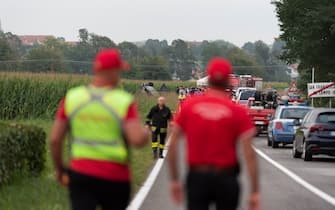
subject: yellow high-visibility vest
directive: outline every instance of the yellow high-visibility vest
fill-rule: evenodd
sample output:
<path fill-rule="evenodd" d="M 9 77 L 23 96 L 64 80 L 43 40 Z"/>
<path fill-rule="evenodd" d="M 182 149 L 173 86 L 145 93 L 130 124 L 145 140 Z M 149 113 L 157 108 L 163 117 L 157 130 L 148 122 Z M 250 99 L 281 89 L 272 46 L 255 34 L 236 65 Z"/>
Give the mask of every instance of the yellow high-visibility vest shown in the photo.
<path fill-rule="evenodd" d="M 178 97 L 179 100 L 184 100 L 186 97 L 186 95 L 182 94 L 181 93 Z"/>
<path fill-rule="evenodd" d="M 128 161 L 128 148 L 123 133 L 123 121 L 128 111 L 129 107 L 133 101 L 133 97 L 125 91 L 119 89 L 99 88 L 91 86 L 81 86 L 69 90 L 66 96 L 65 103 L 65 110 L 66 114 L 69 118 L 71 137 L 71 154 L 73 159 L 83 158 L 97 160 L 103 160 L 126 164 Z"/>

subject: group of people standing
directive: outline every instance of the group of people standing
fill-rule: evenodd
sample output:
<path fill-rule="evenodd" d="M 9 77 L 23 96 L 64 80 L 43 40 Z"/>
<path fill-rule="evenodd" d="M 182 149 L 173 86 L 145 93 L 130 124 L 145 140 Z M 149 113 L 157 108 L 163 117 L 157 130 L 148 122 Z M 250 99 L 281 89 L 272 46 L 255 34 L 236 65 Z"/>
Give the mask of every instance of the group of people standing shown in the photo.
<path fill-rule="evenodd" d="M 177 88 L 176 93 L 178 94 L 178 98 L 179 100 L 183 100 L 186 99 L 187 96 L 191 96 L 202 95 L 205 91 L 205 89 L 204 88 L 194 87 L 190 87 L 190 88 L 182 86 Z"/>
<path fill-rule="evenodd" d="M 260 201 L 258 177 L 258 170 L 255 153 L 252 147 L 252 140 L 255 133 L 254 125 L 243 108 L 231 102 L 225 91 L 229 83 L 228 77 L 232 72 L 232 68 L 229 62 L 222 58 L 216 58 L 210 61 L 207 67 L 207 72 L 209 76 L 209 89 L 197 97 L 188 97 L 184 102 L 181 109 L 172 120 L 172 112 L 165 104 L 165 99 L 160 97 L 157 104 L 150 111 L 145 125 L 140 121 L 133 96 L 118 88 L 121 73 L 129 68 L 128 64 L 123 61 L 118 50 L 114 49 L 107 49 L 98 53 L 94 62 L 94 76 L 90 85 L 77 87 L 69 90 L 59 106 L 51 134 L 51 152 L 58 182 L 68 188 L 71 204 L 73 210 L 94 210 L 98 207 L 103 210 L 126 210 L 130 197 L 130 186 L 131 180 L 129 162 L 130 156 L 129 147 L 144 147 L 151 134 L 154 158 L 163 158 L 163 152 L 169 124 L 171 128 L 171 139 L 168 157 L 170 173 L 170 187 L 172 198 L 177 204 L 181 204 L 185 195 L 187 208 L 191 210 L 208 210 L 211 204 L 215 205 L 217 210 L 233 210 L 237 209 L 240 191 L 238 182 L 239 166 L 237 144 L 241 144 L 250 178 L 251 187 L 250 196 L 250 210 L 258 210 Z M 178 159 L 178 140 L 186 140 L 186 149 L 188 171 L 184 194 L 184 188 L 180 178 L 177 165 Z M 70 134 L 71 157 L 68 167 L 62 162 L 63 146 L 67 132 Z"/>

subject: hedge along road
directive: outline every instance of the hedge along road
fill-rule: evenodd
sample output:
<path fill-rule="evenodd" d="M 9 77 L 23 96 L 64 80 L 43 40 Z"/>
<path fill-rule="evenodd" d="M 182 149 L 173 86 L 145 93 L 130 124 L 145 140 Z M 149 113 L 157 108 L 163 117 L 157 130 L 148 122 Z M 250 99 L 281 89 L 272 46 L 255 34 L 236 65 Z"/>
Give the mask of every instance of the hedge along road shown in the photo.
<path fill-rule="evenodd" d="M 290 210 L 331 210 L 335 208 L 335 166 L 335 158 L 324 156 L 316 157 L 313 162 L 303 162 L 303 160 L 292 158 L 290 147 L 275 149 L 266 146 L 266 137 L 260 137 L 254 139 L 254 145 L 259 157 L 261 189 L 262 209 L 271 210 L 285 209 Z M 185 209 L 184 206 L 177 207 L 171 202 L 169 190 L 169 184 L 167 162 L 161 160 L 162 169 L 157 174 L 156 180 L 153 176 L 148 178 L 153 186 L 143 186 L 150 188 L 147 195 L 141 195 L 141 191 L 135 198 L 139 196 L 143 198 L 143 202 L 139 202 L 134 205 L 129 207 L 128 210 L 154 210 L 158 209 L 163 210 L 176 210 Z M 243 158 L 241 158 L 242 170 L 240 181 L 242 184 L 242 192 L 240 202 L 240 209 L 247 209 L 248 189 L 248 178 L 246 174 Z M 184 164 L 184 160 L 180 160 L 180 166 L 182 169 L 182 174 L 185 175 L 186 169 Z M 184 145 L 180 143 L 180 157 L 184 157 Z"/>
<path fill-rule="evenodd" d="M 0 122 L 0 134 L 1 132 L 0 141 L 0 186 L 7 183 L 12 181 L 17 176 L 17 172 L 20 171 L 21 174 L 32 176 L 40 175 L 45 167 L 46 143 L 46 134 L 41 128 L 34 126 L 30 125 L 26 125 L 15 123 L 8 123 Z"/>

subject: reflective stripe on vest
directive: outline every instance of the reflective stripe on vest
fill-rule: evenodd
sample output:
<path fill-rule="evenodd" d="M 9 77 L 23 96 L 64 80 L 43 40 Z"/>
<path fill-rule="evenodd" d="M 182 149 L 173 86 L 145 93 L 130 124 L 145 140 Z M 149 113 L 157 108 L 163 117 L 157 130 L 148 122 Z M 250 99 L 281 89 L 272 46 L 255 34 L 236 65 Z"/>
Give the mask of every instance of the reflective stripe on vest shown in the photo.
<path fill-rule="evenodd" d="M 89 139 L 83 139 L 73 138 L 72 141 L 72 143 L 87 145 L 94 146 L 99 146 L 103 145 L 112 146 L 118 146 L 120 143 L 116 140 L 112 140 L 104 142 L 100 141 L 97 141 Z"/>
<path fill-rule="evenodd" d="M 71 131 L 71 151 L 73 159 L 79 158 L 83 158 L 99 160 L 104 160 L 121 163 L 127 163 L 128 159 L 128 149 L 125 141 L 123 137 L 123 120 L 126 115 L 130 105 L 133 99 L 129 94 L 121 90 L 113 90 L 98 88 L 86 87 L 82 86 L 70 90 L 67 95 L 65 101 L 65 109 L 67 116 L 69 116 Z"/>

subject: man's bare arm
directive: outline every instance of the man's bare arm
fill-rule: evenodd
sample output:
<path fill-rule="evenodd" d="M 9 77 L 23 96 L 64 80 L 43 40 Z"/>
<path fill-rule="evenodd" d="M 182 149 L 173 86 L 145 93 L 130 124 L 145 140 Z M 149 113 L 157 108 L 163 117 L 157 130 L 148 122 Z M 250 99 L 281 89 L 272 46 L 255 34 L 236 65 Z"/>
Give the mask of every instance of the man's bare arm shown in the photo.
<path fill-rule="evenodd" d="M 148 128 L 144 127 L 140 121 L 138 120 L 133 120 L 129 122 L 127 122 L 125 123 L 124 130 L 128 143 L 129 141 L 130 146 L 138 147 L 142 147 L 146 145 L 149 139 L 150 133 Z"/>
<path fill-rule="evenodd" d="M 178 157 L 178 150 L 177 152 L 178 141 L 180 138 L 182 133 L 180 128 L 176 125 L 172 127 L 172 132 L 170 141 L 168 157 L 170 172 L 170 179 L 171 177 L 170 185 L 170 189 L 172 198 L 175 203 L 179 205 L 182 203 L 183 199 L 183 189 L 182 184 L 179 178 L 179 174 L 177 165 Z"/>
<path fill-rule="evenodd" d="M 55 168 L 57 173 L 62 173 L 63 167 L 63 161 L 62 157 L 63 151 L 62 152 L 63 144 L 64 140 L 68 130 L 68 122 L 64 120 L 62 120 L 56 119 L 54 122 L 51 133 L 51 137 L 50 148 L 53 161 Z"/>
<path fill-rule="evenodd" d="M 181 134 L 181 129 L 177 126 L 176 125 L 172 127 L 172 132 L 171 134 L 169 148 L 168 159 L 170 171 L 170 176 L 172 181 L 174 181 L 178 180 L 178 171 L 177 164 L 178 158 L 178 154 L 177 147 L 179 138 L 180 140 Z"/>
<path fill-rule="evenodd" d="M 245 135 L 240 139 L 244 156 L 247 165 L 247 169 L 250 177 L 251 187 L 251 191 L 252 193 L 257 192 L 259 192 L 259 176 L 257 159 L 256 154 L 252 146 L 253 134 L 253 132 L 250 133 Z"/>

